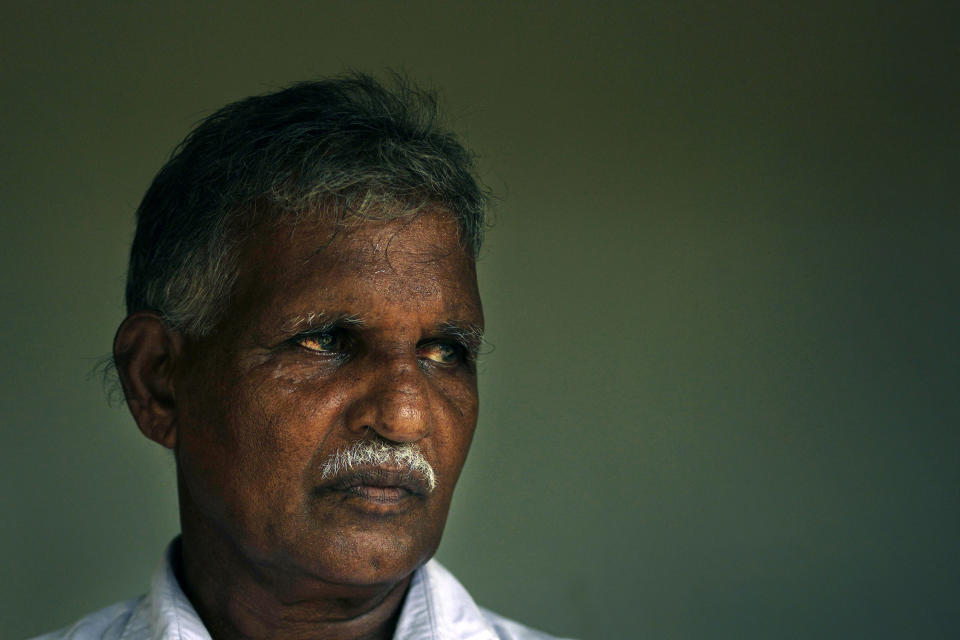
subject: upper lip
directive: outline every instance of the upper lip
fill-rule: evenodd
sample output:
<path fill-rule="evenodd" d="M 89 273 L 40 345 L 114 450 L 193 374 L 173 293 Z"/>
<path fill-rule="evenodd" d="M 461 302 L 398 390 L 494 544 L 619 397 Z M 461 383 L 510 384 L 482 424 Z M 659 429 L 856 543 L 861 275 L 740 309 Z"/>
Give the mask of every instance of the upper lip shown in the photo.
<path fill-rule="evenodd" d="M 415 495 L 423 496 L 430 492 L 426 479 L 420 473 L 403 468 L 388 466 L 361 466 L 343 472 L 332 478 L 327 479 L 323 484 L 323 488 L 334 491 L 346 491 L 361 486 L 402 488 Z"/>

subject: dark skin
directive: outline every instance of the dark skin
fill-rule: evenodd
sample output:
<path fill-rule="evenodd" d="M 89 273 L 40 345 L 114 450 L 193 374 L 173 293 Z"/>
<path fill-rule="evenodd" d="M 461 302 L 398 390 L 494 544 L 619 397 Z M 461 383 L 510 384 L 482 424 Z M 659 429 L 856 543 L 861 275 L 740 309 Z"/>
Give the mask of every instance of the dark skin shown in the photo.
<path fill-rule="evenodd" d="M 442 209 L 387 222 L 366 221 L 334 230 L 330 223 L 264 226 L 241 249 L 240 270 L 227 313 L 207 338 L 190 339 L 168 328 L 154 312 L 138 312 L 124 320 L 114 346 L 129 408 L 144 435 L 176 452 L 182 528 L 181 583 L 214 638 L 390 638 L 412 573 L 431 557 L 439 543 L 453 491 L 474 433 L 478 408 L 474 355 L 476 344 L 463 336 L 476 335 L 483 323 L 474 260 L 459 244 L 456 224 L 450 214 Z M 363 439 L 416 444 L 436 472 L 437 486 L 431 493 L 418 486 L 356 487 L 346 492 L 319 477 L 322 463 L 334 452 Z"/>

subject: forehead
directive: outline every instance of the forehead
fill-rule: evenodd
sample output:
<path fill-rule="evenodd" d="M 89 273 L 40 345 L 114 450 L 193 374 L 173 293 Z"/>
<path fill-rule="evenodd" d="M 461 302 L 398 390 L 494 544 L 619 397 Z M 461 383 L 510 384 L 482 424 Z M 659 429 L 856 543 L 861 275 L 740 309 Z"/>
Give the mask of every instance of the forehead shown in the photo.
<path fill-rule="evenodd" d="M 477 324 L 482 321 L 474 260 L 461 244 L 458 227 L 452 215 L 444 210 L 435 210 L 393 220 L 354 220 L 338 225 L 325 219 L 259 226 L 241 248 L 237 283 L 234 291 L 233 310 L 291 314 L 352 313 L 374 316 L 382 312 L 397 315 L 398 307 L 407 310 L 409 314 L 445 315 L 444 321 L 467 321 Z"/>

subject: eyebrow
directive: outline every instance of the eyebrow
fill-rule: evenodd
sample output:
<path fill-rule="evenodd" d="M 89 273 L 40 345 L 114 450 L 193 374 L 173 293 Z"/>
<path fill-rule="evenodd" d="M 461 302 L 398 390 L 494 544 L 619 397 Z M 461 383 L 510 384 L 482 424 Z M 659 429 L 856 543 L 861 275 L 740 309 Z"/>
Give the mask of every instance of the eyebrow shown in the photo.
<path fill-rule="evenodd" d="M 308 330 L 314 330 L 339 326 L 363 327 L 365 323 L 358 315 L 339 312 L 334 313 L 322 312 L 311 312 L 304 314 L 299 314 L 288 319 L 282 326 L 282 332 L 289 334 L 294 334 Z"/>

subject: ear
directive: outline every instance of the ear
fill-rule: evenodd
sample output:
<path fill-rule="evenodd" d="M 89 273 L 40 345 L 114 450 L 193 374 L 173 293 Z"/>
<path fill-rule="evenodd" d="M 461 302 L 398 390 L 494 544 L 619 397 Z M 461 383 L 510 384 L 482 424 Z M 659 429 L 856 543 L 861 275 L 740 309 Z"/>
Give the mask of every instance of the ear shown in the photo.
<path fill-rule="evenodd" d="M 173 376 L 175 365 L 182 351 L 183 339 L 180 333 L 170 328 L 157 313 L 144 311 L 135 313 L 127 317 L 119 327 L 114 342 L 114 358 L 127 404 L 141 432 L 150 439 L 170 449 L 175 447 L 177 439 Z"/>

